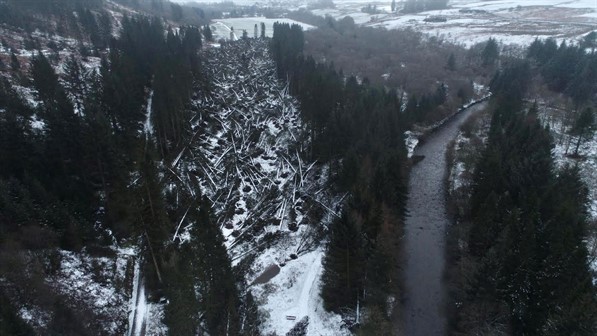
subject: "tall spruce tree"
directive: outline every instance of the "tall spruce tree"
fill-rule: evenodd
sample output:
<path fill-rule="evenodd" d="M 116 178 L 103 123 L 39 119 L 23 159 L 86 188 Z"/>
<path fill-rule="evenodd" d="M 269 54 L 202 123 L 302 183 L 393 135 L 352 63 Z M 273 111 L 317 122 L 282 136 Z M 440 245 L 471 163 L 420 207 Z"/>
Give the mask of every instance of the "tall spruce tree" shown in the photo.
<path fill-rule="evenodd" d="M 191 243 L 193 251 L 193 258 L 196 262 L 195 271 L 197 281 L 200 285 L 199 296 L 199 305 L 203 314 L 203 322 L 207 331 L 211 335 L 238 335 L 241 327 L 238 308 L 240 305 L 238 293 L 234 280 L 228 255 L 223 243 L 223 237 L 221 232 L 214 222 L 211 211 L 211 202 L 204 197 L 200 204 L 200 208 L 196 216 L 196 220 L 191 231 Z"/>
<path fill-rule="evenodd" d="M 575 148 L 575 154 L 579 154 L 578 153 L 579 148 L 582 141 L 590 139 L 593 135 L 597 126 L 595 118 L 595 114 L 592 108 L 588 107 L 581 112 L 575 121 L 574 125 L 571 131 L 572 134 L 578 136 L 577 142 Z"/>
<path fill-rule="evenodd" d="M 190 244 L 186 244 L 181 247 L 179 251 L 172 252 L 170 265 L 165 273 L 165 293 L 168 298 L 168 303 L 165 308 L 164 322 L 168 327 L 168 334 L 174 336 L 191 336 L 196 335 L 199 327 L 199 319 L 200 315 L 199 302 L 195 289 L 195 266 L 194 253 Z"/>
<path fill-rule="evenodd" d="M 84 170 L 85 164 L 81 161 L 85 154 L 80 141 L 83 137 L 80 117 L 74 113 L 73 107 L 47 58 L 40 51 L 32 62 L 32 71 L 33 82 L 42 103 L 38 110 L 38 115 L 45 123 L 47 137 L 46 141 L 45 162 L 48 175 L 44 181 L 62 198 L 75 200 L 81 206 L 86 207 L 93 203 L 93 192 L 88 183 L 87 175 Z"/>
<path fill-rule="evenodd" d="M 485 45 L 484 49 L 483 49 L 481 57 L 482 57 L 482 63 L 484 66 L 488 66 L 492 65 L 498 60 L 499 54 L 499 47 L 496 40 L 493 38 L 489 38 Z"/>
<path fill-rule="evenodd" d="M 514 334 L 528 335 L 547 334 L 553 335 L 560 334 L 589 335 L 595 333 L 595 289 L 590 280 L 586 249 L 583 241 L 586 235 L 586 193 L 576 170 L 567 168 L 558 173 L 554 172 L 549 131 L 541 126 L 538 120 L 536 103 L 525 113 L 501 107 L 519 105 L 501 103 L 510 97 L 502 93 L 495 96 L 498 107 L 493 117 L 487 146 L 478 164 L 471 204 L 472 227 L 470 233 L 468 246 L 472 255 L 478 258 L 479 266 L 469 295 L 476 300 L 493 300 L 494 305 L 507 304 L 510 311 L 510 325 Z M 570 313 L 558 315 L 558 311 L 565 311 Z M 583 307 L 584 312 L 580 312 L 576 307 Z"/>
<path fill-rule="evenodd" d="M 329 240 L 325 257 L 323 261 L 324 271 L 322 277 L 322 291 L 321 295 L 324 301 L 325 308 L 330 311 L 340 312 L 341 308 L 355 307 L 362 294 L 364 267 L 362 247 L 362 238 L 356 224 L 347 211 L 345 211 L 342 216 L 333 222 L 330 227 Z"/>

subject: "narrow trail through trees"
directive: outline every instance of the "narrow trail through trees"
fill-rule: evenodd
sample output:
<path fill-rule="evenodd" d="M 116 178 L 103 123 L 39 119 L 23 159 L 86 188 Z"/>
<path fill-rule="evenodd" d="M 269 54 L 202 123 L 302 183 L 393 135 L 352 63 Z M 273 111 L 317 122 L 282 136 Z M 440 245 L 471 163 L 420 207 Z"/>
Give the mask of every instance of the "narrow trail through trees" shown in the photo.
<path fill-rule="evenodd" d="M 428 137 L 425 142 L 416 149 L 414 154 L 424 156 L 424 159 L 413 166 L 409 178 L 409 198 L 407 203 L 408 215 L 405 226 L 405 293 L 403 303 L 403 334 L 410 336 L 421 336 L 444 335 L 446 331 L 445 302 L 446 291 L 443 279 L 445 260 L 445 235 L 449 220 L 446 210 L 445 195 L 446 152 L 448 143 L 456 136 L 460 126 L 471 114 L 481 111 L 487 106 L 484 102 L 472 106 L 457 115 Z"/>

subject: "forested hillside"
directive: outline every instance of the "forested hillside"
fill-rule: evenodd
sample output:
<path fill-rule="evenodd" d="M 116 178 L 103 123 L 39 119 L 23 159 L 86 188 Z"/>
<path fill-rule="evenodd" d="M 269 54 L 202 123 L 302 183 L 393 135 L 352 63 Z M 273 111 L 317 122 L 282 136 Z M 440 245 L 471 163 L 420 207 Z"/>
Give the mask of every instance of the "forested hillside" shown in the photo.
<path fill-rule="evenodd" d="M 52 8 L 5 3 L 11 14 L 2 29 L 10 39 L 3 41 L 3 73 L 0 128 L 2 158 L 1 209 L 3 329 L 8 333 L 78 335 L 90 334 L 250 335 L 290 331 L 296 322 L 282 314 L 309 314 L 297 327 L 322 332 L 346 332 L 338 315 L 318 311 L 323 245 L 329 223 L 340 213 L 351 178 L 342 189 L 331 187 L 341 174 L 338 161 L 329 146 L 324 154 L 319 132 L 299 110 L 284 81 L 278 82 L 267 39 L 245 40 L 204 49 L 202 38 L 208 29 L 175 24 L 113 2 L 80 2 L 72 5 L 52 1 Z M 400 127 L 392 131 L 391 146 L 402 146 Z M 289 307 L 280 313 L 280 296 Z M 398 100 L 386 98 L 398 112 Z M 387 168 L 379 167 L 379 174 L 392 174 Z M 372 90 L 370 101 L 380 94 Z M 51 9 L 51 15 L 40 14 Z"/>
<path fill-rule="evenodd" d="M 516 60 L 496 75 L 492 82 L 492 114 L 485 144 L 478 154 L 465 154 L 465 160 L 474 159 L 474 172 L 470 178 L 470 194 L 463 197 L 461 188 L 454 196 L 459 209 L 457 225 L 451 230 L 453 269 L 449 271 L 453 287 L 452 295 L 456 304 L 452 321 L 452 333 L 470 335 L 487 332 L 495 332 L 518 335 L 591 335 L 596 332 L 597 306 L 593 271 L 590 267 L 591 256 L 588 249 L 592 244 L 590 223 L 592 219 L 588 212 L 588 189 L 581 179 L 579 164 L 556 165 L 552 151 L 554 144 L 552 133 L 542 120 L 538 104 L 523 101 L 530 95 L 528 89 L 538 84 L 533 73 L 541 72 L 547 85 L 554 90 L 566 92 L 580 111 L 590 109 L 592 99 L 571 88 L 573 84 L 582 81 L 580 74 L 590 68 L 590 60 L 595 56 L 581 52 L 576 46 L 567 47 L 564 43 L 558 49 L 553 42 L 537 40 L 529 49 L 529 57 L 539 59 L 534 65 L 525 60 Z M 563 62 L 564 55 L 588 60 L 580 63 Z M 572 135 L 581 139 L 584 135 L 571 127 Z M 467 137 L 472 139 L 473 128 L 469 128 Z M 556 72 L 558 67 L 570 68 L 566 71 Z M 579 76 L 568 77 L 572 71 Z M 577 118 L 586 113 L 577 112 Z M 583 85 L 591 86 L 591 80 Z"/>
<path fill-rule="evenodd" d="M 495 38 L 467 50 L 412 31 L 390 31 L 360 27 L 350 19 L 318 18 L 300 11 L 290 15 L 320 27 L 306 34 L 299 25 L 274 23 L 272 39 L 265 36 L 265 28 L 226 39 L 211 31 L 211 18 L 271 15 L 275 11 L 257 6 L 238 8 L 231 4 L 185 6 L 161 0 L 0 0 L 0 335 L 393 335 L 404 317 L 404 244 L 409 171 L 422 157 L 410 157 L 404 134 L 429 135 L 464 107 L 483 97 L 492 75 L 489 127 L 476 129 L 471 121 L 462 132 L 476 138 L 465 170 L 471 185 L 453 197 L 458 217 L 449 237 L 450 330 L 453 334 L 588 335 L 596 334 L 597 302 L 589 248 L 595 241 L 586 204 L 591 195 L 585 183 L 591 155 L 583 145 L 592 141 L 595 130 L 595 35 L 587 35 L 580 45 L 537 39 L 523 60 L 502 53 Z M 551 154 L 555 141 L 544 111 L 552 101 L 567 107 L 559 127 L 571 165 L 564 165 Z M 444 8 L 446 1 L 406 1 L 404 12 Z"/>
<path fill-rule="evenodd" d="M 222 235 L 212 217 L 210 201 L 197 196 L 187 199 L 196 205 L 184 211 L 177 202 L 186 186 L 168 167 L 192 137 L 190 121 L 196 114 L 189 105 L 192 95 L 209 92 L 209 80 L 202 66 L 200 51 L 202 44 L 200 28 L 188 26 L 166 27 L 162 19 L 138 15 L 102 1 L 67 1 L 27 2 L 3 2 L 3 50 L 11 62 L 4 63 L 0 99 L 1 200 L 3 329 L 7 334 L 24 333 L 74 335 L 120 334 L 132 331 L 138 312 L 129 317 L 129 298 L 140 296 L 171 301 L 164 311 L 164 322 L 173 334 L 194 333 L 198 326 L 201 309 L 202 326 L 213 335 L 224 329 L 241 330 L 238 314 L 243 314 Z M 182 247 L 172 244 L 172 235 L 183 213 L 187 223 L 203 223 L 194 227 L 194 238 Z M 180 266 L 172 256 L 179 250 L 187 259 L 200 254 L 205 263 Z M 203 279 L 201 297 L 195 299 L 194 279 Z M 181 267 L 187 267 L 183 275 L 190 280 L 184 283 L 176 274 Z M 218 286 L 208 286 L 207 278 Z M 143 290 L 144 283 L 148 286 L 147 296 Z"/>
<path fill-rule="evenodd" d="M 303 34 L 299 26 L 274 25 L 272 49 L 280 77 L 289 77 L 291 92 L 296 95 L 301 103 L 303 117 L 310 127 L 312 144 L 311 157 L 329 162 L 338 169 L 335 182 L 338 187 L 349 192 L 350 196 L 342 215 L 332 223 L 329 229 L 329 242 L 324 260 L 324 272 L 322 280 L 322 296 L 326 309 L 341 312 L 346 309 L 356 309 L 360 305 L 366 306 L 370 312 L 369 322 L 362 328 L 360 332 L 391 333 L 390 323 L 386 319 L 394 313 L 392 305 L 387 306 L 387 298 L 397 299 L 399 292 L 398 269 L 399 255 L 398 242 L 405 210 L 406 187 L 404 178 L 407 164 L 404 142 L 401 136 L 408 122 L 406 116 L 401 113 L 401 103 L 395 92 L 358 84 L 354 77 L 348 78 L 345 83 L 333 67 L 316 63 L 310 58 L 303 58 L 300 54 L 303 48 Z M 356 322 L 358 311 L 354 310 L 349 314 Z"/>
<path fill-rule="evenodd" d="M 499 51 L 496 41 L 492 39 L 468 49 L 455 45 L 447 44 L 435 36 L 429 37 L 410 29 L 390 30 L 360 26 L 349 16 L 336 20 L 328 16 L 323 18 L 302 10 L 288 14 L 291 18 L 309 23 L 319 28 L 305 32 L 305 42 L 304 55 L 310 57 L 316 62 L 330 65 L 343 76 L 355 77 L 357 81 L 380 87 L 385 87 L 396 92 L 406 106 L 409 120 L 421 124 L 433 124 L 453 114 L 463 105 L 478 98 L 478 89 L 488 83 L 496 68 Z"/>

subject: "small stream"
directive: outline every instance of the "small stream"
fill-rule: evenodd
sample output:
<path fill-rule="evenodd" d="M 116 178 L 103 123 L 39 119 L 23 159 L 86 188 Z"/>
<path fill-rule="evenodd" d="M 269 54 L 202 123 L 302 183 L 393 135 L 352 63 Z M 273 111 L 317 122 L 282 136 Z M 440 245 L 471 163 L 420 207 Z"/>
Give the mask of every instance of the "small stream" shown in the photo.
<path fill-rule="evenodd" d="M 483 102 L 472 106 L 458 114 L 428 137 L 425 142 L 416 149 L 414 154 L 426 157 L 412 167 L 409 178 L 409 198 L 407 203 L 408 215 L 405 225 L 405 244 L 404 248 L 406 264 L 404 272 L 405 278 L 405 292 L 402 309 L 403 323 L 403 335 L 408 336 L 446 335 L 445 299 L 446 290 L 443 278 L 445 262 L 445 242 L 446 230 L 450 221 L 446 211 L 445 196 L 446 152 L 448 143 L 456 137 L 460 125 L 472 114 L 485 108 L 487 103 Z"/>

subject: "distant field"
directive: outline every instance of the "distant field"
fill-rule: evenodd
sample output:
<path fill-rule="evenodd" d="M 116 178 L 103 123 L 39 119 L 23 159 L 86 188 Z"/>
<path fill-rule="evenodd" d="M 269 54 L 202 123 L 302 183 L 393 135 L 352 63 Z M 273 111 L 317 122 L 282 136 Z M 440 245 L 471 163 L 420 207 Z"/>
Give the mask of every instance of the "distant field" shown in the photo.
<path fill-rule="evenodd" d="M 260 35 L 261 23 L 265 23 L 266 27 L 266 36 L 271 37 L 273 33 L 273 24 L 277 22 L 293 24 L 298 24 L 302 26 L 304 31 L 315 28 L 313 26 L 292 20 L 283 18 L 277 18 L 273 19 L 262 17 L 248 17 L 244 18 L 239 18 L 221 19 L 211 23 L 212 30 L 216 39 L 229 39 L 232 28 L 234 31 L 234 39 L 238 39 L 242 37 L 244 29 L 248 32 L 249 37 L 253 37 L 255 24 L 257 27 Z"/>
<path fill-rule="evenodd" d="M 403 15 L 389 13 L 389 2 L 373 2 L 382 13 L 374 15 L 362 13 L 360 9 L 369 1 L 350 0 L 346 1 L 335 1 L 336 9 L 315 10 L 314 13 L 320 15 L 330 15 L 336 18 L 350 16 L 359 24 L 390 29 L 411 28 L 448 41 L 469 46 L 493 37 L 504 44 L 527 45 L 537 37 L 541 38 L 552 37 L 559 41 L 566 40 L 574 40 L 591 31 L 597 29 L 597 2 L 593 0 L 512 0 L 482 1 L 460 0 L 450 1 L 448 9 Z M 423 20 L 434 15 L 446 17 L 447 21 L 430 23 Z"/>
<path fill-rule="evenodd" d="M 410 28 L 447 41 L 468 46 L 484 41 L 493 36 L 503 44 L 527 45 L 537 38 L 553 37 L 558 41 L 578 39 L 590 31 L 597 29 L 597 0 L 499 0 L 491 1 L 469 0 L 450 0 L 448 10 L 432 11 L 406 15 L 390 13 L 391 0 L 383 1 L 357 0 L 335 0 L 335 9 L 312 10 L 315 14 L 323 16 L 330 15 L 335 18 L 352 17 L 357 24 L 392 29 Z M 230 39 L 230 30 L 234 27 L 234 39 L 241 38 L 243 30 L 247 30 L 249 37 L 253 36 L 254 24 L 266 23 L 266 34 L 271 37 L 273 23 L 279 21 L 292 23 L 296 21 L 285 19 L 267 19 L 263 17 L 255 18 L 246 18 L 224 19 L 213 22 L 212 27 L 217 38 Z M 275 7 L 293 10 L 303 7 L 316 0 L 285 0 L 277 1 L 233 0 L 234 3 L 242 6 L 255 5 L 262 7 Z M 374 15 L 361 12 L 361 8 L 368 4 L 374 4 L 380 12 Z M 425 18 L 436 15 L 446 17 L 446 22 L 424 22 Z M 200 3 L 213 3 L 218 1 L 212 0 L 195 0 Z M 301 24 L 304 29 L 313 29 L 311 25 Z M 181 3 L 185 0 L 176 0 Z"/>

